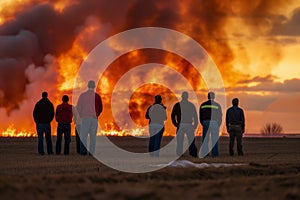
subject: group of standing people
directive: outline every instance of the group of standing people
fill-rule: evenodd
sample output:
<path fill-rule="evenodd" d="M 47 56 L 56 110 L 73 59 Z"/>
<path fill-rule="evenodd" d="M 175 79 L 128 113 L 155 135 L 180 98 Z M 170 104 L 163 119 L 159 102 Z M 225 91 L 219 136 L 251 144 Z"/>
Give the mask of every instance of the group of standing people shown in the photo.
<path fill-rule="evenodd" d="M 198 126 L 198 116 L 195 105 L 189 101 L 187 92 L 183 92 L 181 96 L 181 101 L 176 103 L 172 108 L 171 117 L 172 123 L 176 128 L 176 140 L 177 144 L 176 153 L 180 157 L 183 153 L 183 146 L 184 136 L 187 136 L 189 147 L 189 154 L 193 157 L 198 157 L 198 151 L 195 142 L 195 132 Z M 219 103 L 215 101 L 215 92 L 208 92 L 208 100 L 201 104 L 199 110 L 199 120 L 202 126 L 202 147 L 200 153 L 200 157 L 205 157 L 209 155 L 210 151 L 208 147 L 209 139 L 213 145 L 211 152 L 211 157 L 217 157 L 219 154 L 218 144 L 219 136 L 219 130 L 222 123 L 222 109 Z M 149 150 L 150 156 L 159 156 L 159 151 L 164 130 L 164 124 L 167 118 L 166 115 L 166 108 L 162 102 L 162 97 L 156 94 L 154 104 L 148 107 L 145 117 L 149 120 L 149 131 L 150 135 L 149 144 Z M 243 156 L 242 143 L 242 137 L 245 130 L 245 121 L 243 109 L 238 107 L 239 100 L 235 97 L 232 101 L 232 107 L 226 111 L 226 127 L 230 137 L 229 149 L 229 153 L 232 157 L 234 154 L 233 148 L 235 139 L 236 137 L 238 155 Z"/>
<path fill-rule="evenodd" d="M 71 139 L 71 124 L 73 117 L 75 122 L 76 144 L 77 153 L 84 155 L 91 155 L 95 154 L 96 137 L 98 126 L 98 118 L 102 112 L 103 108 L 102 101 L 100 95 L 95 92 L 95 81 L 88 81 L 88 90 L 81 94 L 75 107 L 68 103 L 70 98 L 65 94 L 62 98 L 62 103 L 58 105 L 54 113 L 54 106 L 48 98 L 48 92 L 42 92 L 42 99 L 37 102 L 33 111 L 33 115 L 38 135 L 38 154 L 45 155 L 43 142 L 45 133 L 48 154 L 54 154 L 52 145 L 51 132 L 51 121 L 55 118 L 57 122 L 57 136 L 55 153 L 60 155 L 61 151 L 62 136 L 64 135 L 64 154 L 68 156 Z M 176 153 L 180 157 L 183 153 L 183 148 L 184 136 L 187 136 L 189 147 L 189 154 L 193 157 L 198 157 L 198 150 L 195 143 L 195 132 L 198 126 L 198 116 L 195 105 L 188 100 L 188 92 L 183 92 L 181 96 L 182 99 L 173 106 L 171 114 L 171 119 L 173 124 L 176 128 L 176 140 L 177 144 Z M 208 92 L 208 100 L 202 103 L 199 109 L 199 120 L 203 128 L 202 135 L 202 147 L 200 153 L 200 157 L 205 157 L 209 155 L 210 151 L 208 147 L 208 143 L 210 139 L 213 146 L 211 152 L 211 157 L 217 157 L 219 154 L 218 144 L 219 136 L 219 130 L 222 123 L 222 110 L 220 104 L 215 101 L 215 92 Z M 145 117 L 149 120 L 149 132 L 150 136 L 149 141 L 148 150 L 151 157 L 158 157 L 162 139 L 165 128 L 164 125 L 167 118 L 166 109 L 159 94 L 154 97 L 154 103 L 147 109 Z M 242 109 L 238 107 L 239 100 L 235 97 L 232 101 L 232 107 L 226 111 L 226 127 L 230 137 L 229 148 L 229 155 L 234 156 L 233 148 L 235 137 L 237 141 L 237 149 L 238 155 L 243 156 L 242 141 L 242 137 L 245 130 L 245 122 L 244 113 Z M 87 142 L 88 134 L 90 137 L 90 147 L 87 151 Z"/>
<path fill-rule="evenodd" d="M 82 93 L 79 97 L 76 107 L 69 104 L 69 98 L 66 94 L 62 98 L 62 104 L 58 105 L 55 113 L 53 103 L 48 98 L 48 92 L 42 92 L 42 99 L 36 103 L 33 111 L 33 115 L 36 126 L 38 137 L 38 153 L 41 155 L 45 155 L 43 142 L 44 140 L 44 133 L 46 138 L 47 148 L 47 154 L 54 154 L 52 145 L 51 132 L 51 123 L 55 116 L 55 118 L 58 124 L 57 127 L 57 136 L 55 153 L 58 155 L 61 154 L 62 135 L 64 135 L 64 155 L 68 155 L 71 141 L 71 124 L 73 117 L 76 125 L 76 145 L 77 153 L 80 153 L 81 155 L 94 154 L 95 152 L 96 137 L 98 126 L 98 118 L 103 110 L 102 101 L 100 95 L 95 92 L 95 82 L 92 80 L 88 82 L 88 90 Z M 90 137 L 90 149 L 86 150 L 88 134 Z"/>

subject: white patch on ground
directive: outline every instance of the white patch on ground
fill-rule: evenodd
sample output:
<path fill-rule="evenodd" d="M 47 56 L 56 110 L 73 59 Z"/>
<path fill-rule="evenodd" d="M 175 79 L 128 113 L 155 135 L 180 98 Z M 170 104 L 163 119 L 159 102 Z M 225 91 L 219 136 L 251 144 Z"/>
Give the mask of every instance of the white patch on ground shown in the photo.
<path fill-rule="evenodd" d="M 175 160 L 177 161 L 173 161 L 167 164 L 159 164 L 155 166 L 164 167 L 190 167 L 201 168 L 216 167 L 214 168 L 223 167 L 229 167 L 245 165 L 246 164 L 234 163 L 200 163 L 194 163 L 190 161 L 186 160 Z"/>

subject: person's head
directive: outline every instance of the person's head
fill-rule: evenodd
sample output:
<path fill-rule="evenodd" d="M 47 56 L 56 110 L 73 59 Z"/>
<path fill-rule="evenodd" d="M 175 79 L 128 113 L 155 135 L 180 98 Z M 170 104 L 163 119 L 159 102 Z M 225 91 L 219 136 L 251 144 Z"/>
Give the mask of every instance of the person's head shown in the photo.
<path fill-rule="evenodd" d="M 238 106 L 239 102 L 239 99 L 238 98 L 234 98 L 232 101 L 232 105 L 234 106 Z"/>
<path fill-rule="evenodd" d="M 64 102 L 68 102 L 69 101 L 69 97 L 67 95 L 63 95 L 62 100 Z"/>
<path fill-rule="evenodd" d="M 43 98 L 47 98 L 48 96 L 48 94 L 45 90 L 43 93 L 42 91 L 42 96 Z"/>
<path fill-rule="evenodd" d="M 209 92 L 208 95 L 208 99 L 213 100 L 215 99 L 215 93 L 213 92 Z"/>
<path fill-rule="evenodd" d="M 92 80 L 91 79 L 88 83 L 88 88 L 90 89 L 94 89 L 95 87 L 95 82 Z"/>
<path fill-rule="evenodd" d="M 188 100 L 188 92 L 184 91 L 181 96 L 182 98 L 182 100 Z"/>
<path fill-rule="evenodd" d="M 162 98 L 161 95 L 157 95 L 153 98 L 155 99 L 155 103 L 161 104 L 160 103 L 162 102 Z"/>

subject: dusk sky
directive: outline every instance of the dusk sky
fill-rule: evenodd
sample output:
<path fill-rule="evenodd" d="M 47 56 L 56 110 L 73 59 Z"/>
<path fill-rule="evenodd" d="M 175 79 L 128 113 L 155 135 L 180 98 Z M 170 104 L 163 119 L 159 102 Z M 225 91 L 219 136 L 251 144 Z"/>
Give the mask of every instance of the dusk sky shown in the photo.
<path fill-rule="evenodd" d="M 247 133 L 260 133 L 260 129 L 267 123 L 272 122 L 280 123 L 285 133 L 300 133 L 299 119 L 300 115 L 300 0 L 262 0 L 244 1 L 218 0 L 178 1 L 168 0 L 164 1 L 150 0 L 19 0 L 0 0 L 0 133 L 12 125 L 16 128 L 16 134 L 20 131 L 35 132 L 32 112 L 35 102 L 40 99 L 42 91 L 48 91 L 50 100 L 56 105 L 60 104 L 63 93 L 72 96 L 73 85 L 76 75 L 81 63 L 92 49 L 102 41 L 120 32 L 134 28 L 143 27 L 160 27 L 176 30 L 189 36 L 201 44 L 213 60 L 221 73 L 226 92 L 227 102 L 227 107 L 231 106 L 231 99 L 237 96 L 240 100 L 240 105 L 245 111 Z M 189 81 L 193 79 L 190 75 L 192 71 L 191 67 L 176 56 L 168 52 L 155 51 L 149 50 L 133 52 L 123 56 L 116 60 L 102 78 L 97 90 L 104 99 L 104 113 L 100 118 L 100 123 L 109 123 L 113 121 L 109 110 L 110 96 L 113 86 L 124 73 L 135 66 L 155 61 L 162 64 L 179 63 L 177 66 Z M 152 102 L 151 98 L 146 101 L 139 101 L 139 93 L 145 93 L 142 88 L 131 97 L 136 105 L 130 107 L 131 114 L 136 121 L 137 116 L 144 116 L 144 109 Z M 202 80 L 190 83 L 197 91 L 199 102 L 206 100 L 206 88 Z M 171 93 L 167 88 L 160 88 L 160 91 L 170 95 L 164 99 L 169 109 L 176 100 L 175 96 L 180 97 L 180 92 Z M 151 95 L 158 90 L 152 85 L 147 85 L 143 88 Z M 145 118 L 144 121 L 139 123 L 145 125 Z"/>

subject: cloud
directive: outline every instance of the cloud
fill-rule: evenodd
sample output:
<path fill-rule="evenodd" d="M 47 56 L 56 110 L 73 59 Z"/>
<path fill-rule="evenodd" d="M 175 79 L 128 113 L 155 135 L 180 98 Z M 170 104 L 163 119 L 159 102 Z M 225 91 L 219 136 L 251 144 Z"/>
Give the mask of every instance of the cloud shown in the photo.
<path fill-rule="evenodd" d="M 225 89 L 228 91 L 237 91 L 256 92 L 270 92 L 291 93 L 296 93 L 300 91 L 300 79 L 296 78 L 283 81 L 284 82 L 279 82 L 275 81 L 277 77 L 272 75 L 268 75 L 263 77 L 259 76 L 255 76 L 255 77 L 242 80 L 238 81 L 238 85 L 234 87 L 229 87 Z M 256 85 L 252 86 L 247 86 L 248 83 L 256 83 Z"/>
<path fill-rule="evenodd" d="M 300 20 L 300 7 L 294 10 L 292 15 L 291 18 L 287 19 L 286 18 L 284 19 L 277 20 L 277 21 L 273 26 L 273 27 L 270 32 L 272 36 L 273 35 L 290 36 L 300 36 L 300 28 L 299 24 Z"/>

